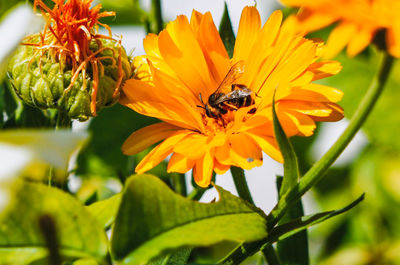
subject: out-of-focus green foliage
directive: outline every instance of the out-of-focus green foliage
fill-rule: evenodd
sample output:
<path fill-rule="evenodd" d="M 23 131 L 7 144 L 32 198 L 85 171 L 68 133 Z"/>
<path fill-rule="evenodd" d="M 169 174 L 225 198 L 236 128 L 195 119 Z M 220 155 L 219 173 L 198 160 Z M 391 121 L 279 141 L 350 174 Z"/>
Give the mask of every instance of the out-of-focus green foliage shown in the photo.
<path fill-rule="evenodd" d="M 44 242 L 43 235 L 39 228 L 38 223 L 39 219 L 43 216 L 51 216 L 55 223 L 60 252 L 67 257 L 73 258 L 84 257 L 92 257 L 100 261 L 104 259 L 107 254 L 107 239 L 104 231 L 100 225 L 81 204 L 80 202 L 70 195 L 58 189 L 45 186 L 46 185 L 29 183 L 20 181 L 16 183 L 15 188 L 14 196 L 9 206 L 0 216 L 1 227 L 0 228 L 0 264 L 9 264 L 18 265 L 29 264 L 34 261 L 42 258 L 47 255 L 46 243 Z"/>
<path fill-rule="evenodd" d="M 241 242 L 258 240 L 266 236 L 266 221 L 261 211 L 219 187 L 219 201 L 214 203 L 206 204 L 195 202 L 175 194 L 159 179 L 150 175 L 137 175 L 132 177 L 127 181 L 113 230 L 111 248 L 115 259 L 120 260 L 125 264 L 145 264 L 152 259 L 169 251 L 185 247 L 208 246 L 226 240 Z"/>
<path fill-rule="evenodd" d="M 139 4 L 139 0 L 117 0 L 119 1 L 111 0 L 102 0 L 98 1 L 102 4 L 103 10 L 116 12 L 116 17 L 111 17 L 103 18 L 101 22 L 111 25 L 138 25 L 141 24 L 142 26 L 146 16 L 146 13 L 141 9 Z"/>
<path fill-rule="evenodd" d="M 189 248 L 183 248 L 179 250 L 172 254 L 169 254 L 155 261 L 150 263 L 150 265 L 182 265 L 187 264 L 187 262 L 191 253 L 191 249 Z"/>
<path fill-rule="evenodd" d="M 107 199 L 96 202 L 88 206 L 87 205 L 87 210 L 92 214 L 105 229 L 111 226 L 112 223 L 114 223 L 115 217 L 117 213 L 121 199 L 121 194 L 117 194 Z"/>
<path fill-rule="evenodd" d="M 76 133 L 66 130 L 52 131 L 54 130 L 7 130 L 5 131 L 0 131 L 0 144 L 6 144 L 9 148 L 22 149 L 25 151 L 23 156 L 21 152 L 21 159 L 24 155 L 27 159 L 27 160 L 18 171 L 12 173 L 15 175 L 20 175 L 35 179 L 48 181 L 48 167 L 50 164 L 53 168 L 53 172 L 54 176 L 61 175 L 62 179 L 60 181 L 65 180 L 68 164 L 68 160 L 72 153 L 80 148 L 88 137 L 87 133 L 84 132 Z M 0 170 L 0 177 L 2 175 Z"/>
<path fill-rule="evenodd" d="M 121 150 L 121 146 L 131 133 L 147 125 L 157 122 L 157 119 L 152 118 L 140 115 L 126 107 L 118 104 L 110 108 L 105 109 L 101 112 L 91 122 L 88 129 L 92 136 L 91 140 L 86 147 L 79 155 L 78 160 L 78 165 L 76 173 L 81 176 L 121 177 L 123 179 L 133 173 L 135 166 L 140 160 L 140 155 L 136 157 L 129 157 L 123 154 Z M 166 174 L 165 171 L 160 170 L 156 173 Z"/>

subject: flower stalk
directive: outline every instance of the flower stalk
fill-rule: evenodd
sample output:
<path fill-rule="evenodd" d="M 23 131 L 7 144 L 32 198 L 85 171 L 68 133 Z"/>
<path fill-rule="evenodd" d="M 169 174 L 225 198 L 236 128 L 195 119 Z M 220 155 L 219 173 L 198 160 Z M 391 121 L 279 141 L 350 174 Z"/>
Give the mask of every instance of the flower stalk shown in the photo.
<path fill-rule="evenodd" d="M 323 157 L 313 165 L 307 173 L 301 178 L 300 182 L 285 194 L 282 197 L 268 216 L 268 223 L 269 229 L 272 229 L 283 216 L 290 207 L 306 192 L 322 178 L 328 169 L 344 150 L 362 126 L 371 112 L 383 90 L 388 79 L 394 58 L 390 54 L 385 54 L 384 58 L 379 71 L 372 81 L 357 110 L 350 121 L 349 125 Z"/>
<path fill-rule="evenodd" d="M 66 112 L 60 111 L 58 111 L 56 121 L 56 127 L 55 129 L 57 130 L 65 128 L 70 128 L 72 127 L 72 123 L 71 119 Z"/>
<path fill-rule="evenodd" d="M 159 0 L 152 0 L 152 11 L 155 21 L 155 33 L 160 33 L 163 28 L 164 25 L 163 24 L 162 14 L 161 1 Z"/>
<path fill-rule="evenodd" d="M 244 171 L 243 169 L 238 167 L 232 166 L 230 170 L 233 178 L 236 189 L 238 193 L 239 197 L 254 205 L 254 201 L 253 200 L 247 184 L 245 176 Z"/>
<path fill-rule="evenodd" d="M 238 193 L 239 197 L 245 200 L 255 206 L 255 204 L 252 197 L 245 177 L 244 170 L 241 168 L 232 166 L 230 170 L 234 181 L 235 187 Z M 271 244 L 269 244 L 263 249 L 263 253 L 265 258 L 268 262 L 268 264 L 275 265 L 280 265 L 279 259 L 275 250 Z"/>

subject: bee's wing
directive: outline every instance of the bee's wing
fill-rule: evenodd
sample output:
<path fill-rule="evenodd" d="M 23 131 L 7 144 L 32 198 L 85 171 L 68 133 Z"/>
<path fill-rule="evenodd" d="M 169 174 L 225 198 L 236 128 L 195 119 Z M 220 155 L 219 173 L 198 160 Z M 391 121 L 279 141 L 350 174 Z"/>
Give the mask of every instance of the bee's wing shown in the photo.
<path fill-rule="evenodd" d="M 244 71 L 244 61 L 242 60 L 240 61 L 239 61 L 233 65 L 232 66 L 223 80 L 214 93 L 214 94 L 221 93 L 226 94 L 230 92 L 231 92 L 231 86 L 237 79 L 241 77 Z"/>
<path fill-rule="evenodd" d="M 236 91 L 231 91 L 227 93 L 222 95 L 216 100 L 214 104 L 218 105 L 219 104 L 229 100 L 233 99 L 235 94 L 236 94 Z"/>
<path fill-rule="evenodd" d="M 229 100 L 231 100 L 235 98 L 242 98 L 248 96 L 252 94 L 252 91 L 248 88 L 246 87 L 242 87 L 244 88 L 238 88 L 233 91 L 231 91 L 219 97 L 215 102 L 215 104 L 219 104 Z"/>

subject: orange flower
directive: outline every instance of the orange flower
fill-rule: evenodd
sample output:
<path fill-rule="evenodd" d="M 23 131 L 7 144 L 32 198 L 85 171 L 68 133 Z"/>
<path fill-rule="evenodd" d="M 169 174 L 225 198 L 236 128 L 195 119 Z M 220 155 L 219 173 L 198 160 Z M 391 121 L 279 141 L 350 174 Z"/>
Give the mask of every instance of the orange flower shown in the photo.
<path fill-rule="evenodd" d="M 387 48 L 390 54 L 396 57 L 400 57 L 400 0 L 338 0 L 334 1 L 330 0 L 281 0 L 281 2 L 289 6 L 301 8 L 296 18 L 297 22 L 300 29 L 305 32 L 310 32 L 325 27 L 335 22 L 339 23 L 331 33 L 327 42 L 327 46 L 324 57 L 331 58 L 335 56 L 347 45 L 347 52 L 349 56 L 355 56 L 367 47 L 379 31 L 385 31 Z"/>
<path fill-rule="evenodd" d="M 343 110 L 335 103 L 341 99 L 343 93 L 336 89 L 310 82 L 318 79 L 338 73 L 342 67 L 335 61 L 317 62 L 323 44 L 307 40 L 295 34 L 291 23 L 286 23 L 281 27 L 282 13 L 278 11 L 274 12 L 262 28 L 259 13 L 255 7 L 246 7 L 242 13 L 233 58 L 229 58 L 209 12 L 202 14 L 193 10 L 190 24 L 186 16 L 179 16 L 166 27 L 159 35 L 149 34 L 144 41 L 146 56 L 136 58 L 137 73 L 143 80 L 131 79 L 126 82 L 120 102 L 125 105 L 142 114 L 158 118 L 164 122 L 148 126 L 135 132 L 127 139 L 122 148 L 124 153 L 130 155 L 138 153 L 153 144 L 162 141 L 140 163 L 136 168 L 136 172 L 141 173 L 151 169 L 171 154 L 167 171 L 184 173 L 193 168 L 194 179 L 199 186 L 209 186 L 213 170 L 218 174 L 224 173 L 233 165 L 247 170 L 262 164 L 262 150 L 277 161 L 283 161 L 274 136 L 271 105 L 274 92 L 276 89 L 276 104 L 278 116 L 288 136 L 300 135 L 307 136 L 312 135 L 316 126 L 314 121 L 337 121 L 343 117 Z M 212 94 L 215 101 L 208 99 Z"/>

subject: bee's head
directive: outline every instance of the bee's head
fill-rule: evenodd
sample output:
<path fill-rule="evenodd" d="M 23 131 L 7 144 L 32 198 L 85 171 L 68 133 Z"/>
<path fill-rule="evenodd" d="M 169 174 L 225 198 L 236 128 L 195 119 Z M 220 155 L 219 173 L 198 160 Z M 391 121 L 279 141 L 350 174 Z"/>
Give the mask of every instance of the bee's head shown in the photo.
<path fill-rule="evenodd" d="M 217 94 L 214 93 L 210 95 L 208 99 L 208 104 L 213 105 L 217 98 Z"/>

